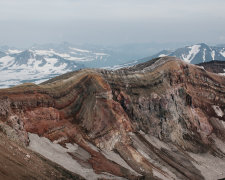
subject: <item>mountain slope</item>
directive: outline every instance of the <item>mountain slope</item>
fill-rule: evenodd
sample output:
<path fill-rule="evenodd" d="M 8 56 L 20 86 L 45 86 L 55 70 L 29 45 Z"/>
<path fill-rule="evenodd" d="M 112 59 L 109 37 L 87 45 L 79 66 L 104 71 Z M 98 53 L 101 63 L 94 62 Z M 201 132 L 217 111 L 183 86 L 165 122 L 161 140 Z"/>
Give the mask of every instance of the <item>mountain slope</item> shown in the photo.
<path fill-rule="evenodd" d="M 0 122 L 13 128 L 8 132 L 14 132 L 18 140 L 32 150 L 59 164 L 70 171 L 78 174 L 87 179 L 173 179 L 191 179 L 195 180 L 224 178 L 225 161 L 225 128 L 224 124 L 225 118 L 225 80 L 223 76 L 208 72 L 197 66 L 186 63 L 176 58 L 168 57 L 163 57 L 135 66 L 114 71 L 108 70 L 86 69 L 65 74 L 38 85 L 28 84 L 0 90 Z"/>
<path fill-rule="evenodd" d="M 83 179 L 83 178 L 63 168 L 56 164 L 37 154 L 12 141 L 10 141 L 1 131 L 0 133 L 0 140 L 1 138 L 0 145 L 0 179 L 8 180 L 17 179 L 25 179 L 23 180 L 30 179 L 62 179 L 79 180 Z"/>

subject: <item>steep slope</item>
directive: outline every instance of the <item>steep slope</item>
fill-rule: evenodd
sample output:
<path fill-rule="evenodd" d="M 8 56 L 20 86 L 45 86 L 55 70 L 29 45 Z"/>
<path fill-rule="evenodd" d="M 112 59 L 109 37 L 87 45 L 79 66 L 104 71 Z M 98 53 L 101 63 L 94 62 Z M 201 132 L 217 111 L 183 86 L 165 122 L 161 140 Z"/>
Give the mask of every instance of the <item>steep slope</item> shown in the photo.
<path fill-rule="evenodd" d="M 20 142 L 49 159 L 61 165 L 70 171 L 79 174 L 87 179 L 191 179 L 195 180 L 224 178 L 225 158 L 225 128 L 224 124 L 225 118 L 225 77 L 208 72 L 197 66 L 188 64 L 178 59 L 169 57 L 163 57 L 128 68 L 120 69 L 116 71 L 87 69 L 65 74 L 50 80 L 40 85 L 26 84 L 12 88 L 0 90 L 0 113 L 1 121 L 6 127 L 5 133 L 11 138 Z"/>
<path fill-rule="evenodd" d="M 32 179 L 69 179 L 74 180 L 83 179 L 83 178 L 73 173 L 72 173 L 56 164 L 51 162 L 45 158 L 31 151 L 16 143 L 11 141 L 1 132 L 0 133 L 0 140 L 1 138 L 0 145 L 0 179 L 8 180 L 17 179 L 23 180 Z"/>

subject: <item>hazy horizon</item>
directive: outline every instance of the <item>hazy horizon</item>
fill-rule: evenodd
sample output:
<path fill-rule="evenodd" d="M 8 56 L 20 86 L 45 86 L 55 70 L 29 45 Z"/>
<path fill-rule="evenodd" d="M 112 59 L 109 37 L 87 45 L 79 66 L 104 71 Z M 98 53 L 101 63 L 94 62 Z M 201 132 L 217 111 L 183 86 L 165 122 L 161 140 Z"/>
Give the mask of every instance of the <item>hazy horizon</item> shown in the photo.
<path fill-rule="evenodd" d="M 160 44 L 170 44 L 185 45 L 204 42 L 212 45 L 225 43 L 225 24 L 223 23 L 225 19 L 225 14 L 223 10 L 225 6 L 225 1 L 217 0 L 212 1 L 208 0 L 157 0 L 116 0 L 111 2 L 102 0 L 8 0 L 0 0 L 0 22 L 1 26 L 0 41 L 0 45 L 6 45 L 18 47 L 27 47 L 36 43 L 39 44 L 67 42 L 74 44 L 93 44 L 109 46 L 117 46 L 127 44 L 141 44 L 145 43 Z"/>

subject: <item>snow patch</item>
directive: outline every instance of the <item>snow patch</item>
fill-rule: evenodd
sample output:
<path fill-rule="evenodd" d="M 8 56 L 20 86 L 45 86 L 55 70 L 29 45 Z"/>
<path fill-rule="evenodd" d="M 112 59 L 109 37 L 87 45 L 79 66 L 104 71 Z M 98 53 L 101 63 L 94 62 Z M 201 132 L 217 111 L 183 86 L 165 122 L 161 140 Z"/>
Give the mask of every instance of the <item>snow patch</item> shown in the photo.
<path fill-rule="evenodd" d="M 204 66 L 200 66 L 198 67 L 205 70 Z"/>
<path fill-rule="evenodd" d="M 211 53 L 212 59 L 213 60 L 215 60 L 215 51 L 214 49 Z"/>
<path fill-rule="evenodd" d="M 52 48 L 51 50 L 38 50 L 32 51 L 37 55 L 42 55 L 40 56 L 45 55 L 50 56 L 56 53 L 55 52 Z"/>
<path fill-rule="evenodd" d="M 83 167 L 67 153 L 72 153 L 77 151 L 79 146 L 76 144 L 69 144 L 71 143 L 66 144 L 66 148 L 65 148 L 58 144 L 56 144 L 52 142 L 48 139 L 44 137 L 40 137 L 36 134 L 28 133 L 29 138 L 30 142 L 28 148 L 42 155 L 52 161 L 62 166 L 68 170 L 75 173 L 80 175 L 89 180 L 106 179 L 121 179 L 123 178 L 112 176 L 114 175 L 108 174 L 97 174 L 91 169 Z"/>
<path fill-rule="evenodd" d="M 34 83 L 38 85 L 39 84 L 48 80 L 50 79 L 41 79 L 34 82 Z"/>
<path fill-rule="evenodd" d="M 7 56 L 0 58 L 0 88 L 5 88 L 26 82 L 34 82 L 38 84 L 55 76 L 61 74 L 63 74 L 69 71 L 71 67 L 67 68 L 68 64 L 66 63 L 60 63 L 60 60 L 59 60 L 55 58 L 44 58 L 45 61 L 41 60 L 33 59 L 28 59 L 27 63 L 25 64 L 18 64 L 15 62 L 15 58 L 10 56 Z M 77 66 L 75 65 L 72 67 L 74 68 Z"/>
<path fill-rule="evenodd" d="M 8 52 L 10 54 L 17 54 L 23 52 L 21 50 L 13 49 L 9 49 Z"/>
<path fill-rule="evenodd" d="M 63 58 L 67 59 L 71 57 L 69 54 L 65 53 L 56 53 L 54 54 Z"/>
<path fill-rule="evenodd" d="M 168 55 L 165 54 L 160 54 L 159 57 L 164 57 Z"/>
<path fill-rule="evenodd" d="M 88 60 L 83 57 L 69 57 L 68 60 L 75 61 L 86 61 Z"/>
<path fill-rule="evenodd" d="M 224 58 L 225 56 L 225 50 L 223 49 L 220 53 Z"/>
<path fill-rule="evenodd" d="M 212 107 L 217 115 L 220 117 L 223 117 L 224 113 L 219 106 L 213 105 Z"/>
<path fill-rule="evenodd" d="M 225 73 L 219 73 L 219 75 L 225 76 Z"/>
<path fill-rule="evenodd" d="M 80 49 L 76 48 L 70 47 L 71 50 L 73 50 L 84 53 L 88 53 L 92 51 Z"/>
<path fill-rule="evenodd" d="M 108 56 L 108 54 L 104 53 L 93 53 L 97 56 Z"/>
<path fill-rule="evenodd" d="M 192 61 L 197 54 L 198 53 L 199 53 L 201 45 L 195 45 L 188 47 L 190 50 L 188 54 L 186 55 L 183 54 L 182 57 L 183 60 L 189 63 Z"/>
<path fill-rule="evenodd" d="M 118 154 L 112 151 L 102 151 L 103 155 L 108 159 L 115 162 L 120 165 L 128 169 L 137 175 L 140 175 L 130 167 Z"/>
<path fill-rule="evenodd" d="M 205 62 L 206 58 L 206 49 L 204 49 L 203 52 L 203 62 Z"/>
<path fill-rule="evenodd" d="M 14 59 L 16 58 L 9 56 L 5 56 L 1 58 L 0 59 L 0 63 L 2 68 L 1 69 L 6 67 L 8 65 L 12 64 Z"/>

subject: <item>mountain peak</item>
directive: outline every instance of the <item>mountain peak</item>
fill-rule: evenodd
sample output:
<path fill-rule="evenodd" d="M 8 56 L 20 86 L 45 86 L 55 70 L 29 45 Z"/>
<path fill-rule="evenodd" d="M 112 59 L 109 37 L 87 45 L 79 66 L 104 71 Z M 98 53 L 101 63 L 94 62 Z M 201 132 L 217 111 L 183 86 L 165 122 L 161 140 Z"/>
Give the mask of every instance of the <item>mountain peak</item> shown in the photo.
<path fill-rule="evenodd" d="M 218 60 L 225 61 L 225 47 L 208 46 L 207 44 L 203 43 L 198 43 L 200 44 L 196 44 L 189 46 L 188 46 L 171 51 L 167 51 L 165 50 L 158 53 L 148 58 L 150 59 L 158 57 L 169 56 L 174 56 L 179 58 L 189 63 L 194 64 L 198 64 L 204 62 L 208 62 L 214 60 Z M 143 60 L 141 60 L 138 62 L 143 62 Z M 143 59 L 146 60 L 146 58 Z"/>
<path fill-rule="evenodd" d="M 205 47 L 210 47 L 205 43 L 199 43 L 196 45 L 199 45 Z"/>

